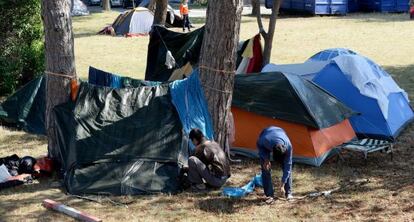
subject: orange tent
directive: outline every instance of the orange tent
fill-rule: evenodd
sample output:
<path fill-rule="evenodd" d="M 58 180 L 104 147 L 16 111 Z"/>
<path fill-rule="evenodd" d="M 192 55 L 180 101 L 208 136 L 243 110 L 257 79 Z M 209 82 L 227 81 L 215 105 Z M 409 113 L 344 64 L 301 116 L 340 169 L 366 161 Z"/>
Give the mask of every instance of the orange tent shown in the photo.
<path fill-rule="evenodd" d="M 293 154 L 296 162 L 306 163 L 312 165 L 319 166 L 328 155 L 333 148 L 346 142 L 352 139 L 356 136 L 352 127 L 347 119 L 337 124 L 327 128 L 321 129 L 314 128 L 304 125 L 267 117 L 250 112 L 244 110 L 236 107 L 232 107 L 232 111 L 234 119 L 235 129 L 235 142 L 233 143 L 233 147 L 238 150 L 244 152 L 253 153 L 257 153 L 256 142 L 261 131 L 265 128 L 271 126 L 277 126 L 283 128 L 292 142 L 293 150 Z"/>
<path fill-rule="evenodd" d="M 275 73 L 266 73 L 243 75 L 236 75 L 233 94 L 232 109 L 235 127 L 235 139 L 233 151 L 237 151 L 248 154 L 257 153 L 256 142 L 262 130 L 270 126 L 275 126 L 283 128 L 292 142 L 294 161 L 319 166 L 326 159 L 334 148 L 356 137 L 355 133 L 348 119 L 356 113 L 330 94 L 312 82 L 297 75 L 274 72 Z"/>

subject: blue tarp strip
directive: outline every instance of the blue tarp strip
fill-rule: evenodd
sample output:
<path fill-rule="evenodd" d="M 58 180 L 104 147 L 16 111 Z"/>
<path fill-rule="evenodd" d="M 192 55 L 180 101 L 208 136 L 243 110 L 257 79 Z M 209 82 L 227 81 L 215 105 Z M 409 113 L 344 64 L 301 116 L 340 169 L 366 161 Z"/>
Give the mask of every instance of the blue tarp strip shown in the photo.
<path fill-rule="evenodd" d="M 188 134 L 194 128 L 199 128 L 204 134 L 208 139 L 214 139 L 214 133 L 210 115 L 208 109 L 206 101 L 199 78 L 198 70 L 196 69 L 187 79 L 174 81 L 175 82 L 170 83 L 171 94 L 172 96 L 172 101 L 177 110 L 182 123 L 186 134 Z"/>
<path fill-rule="evenodd" d="M 105 86 L 115 88 L 122 88 L 122 77 L 117 75 L 100 70 L 93 67 L 89 67 L 89 70 L 88 83 L 101 86 Z"/>
<path fill-rule="evenodd" d="M 261 174 L 257 174 L 245 185 L 244 186 L 239 188 L 237 187 L 227 187 L 223 188 L 223 190 L 222 194 L 225 196 L 235 198 L 240 198 L 245 196 L 248 194 L 253 192 L 256 186 L 257 187 L 261 187 L 263 186 Z"/>

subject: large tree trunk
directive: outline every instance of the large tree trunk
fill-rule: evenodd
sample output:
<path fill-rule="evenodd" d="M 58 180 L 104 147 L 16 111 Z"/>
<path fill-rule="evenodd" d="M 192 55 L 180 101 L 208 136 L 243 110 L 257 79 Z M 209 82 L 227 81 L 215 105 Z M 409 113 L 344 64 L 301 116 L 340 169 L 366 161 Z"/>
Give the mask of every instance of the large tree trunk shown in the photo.
<path fill-rule="evenodd" d="M 264 39 L 265 45 L 264 43 L 263 60 L 263 66 L 269 63 L 270 61 L 273 44 L 274 33 L 276 28 L 276 22 L 282 0 L 273 0 L 272 11 L 269 22 L 268 33 L 264 30 L 262 21 L 261 17 L 260 6 L 260 2 L 257 0 L 252 0 L 252 3 L 254 3 L 258 9 L 257 19 L 258 27 L 259 25 L 259 30 Z"/>
<path fill-rule="evenodd" d="M 204 38 L 201 52 L 200 65 L 200 76 L 207 100 L 215 131 L 215 140 L 225 148 L 229 130 L 226 121 L 229 117 L 231 105 L 233 87 L 236 64 L 236 50 L 238 45 L 241 15 L 242 9 L 242 0 L 209 0 L 206 21 Z"/>
<path fill-rule="evenodd" d="M 103 11 L 104 10 L 108 11 L 112 9 L 111 8 L 110 0 L 102 0 L 103 7 Z"/>
<path fill-rule="evenodd" d="M 251 15 L 255 16 L 259 13 L 260 13 L 260 0 L 251 0 L 251 2 L 252 10 Z M 259 4 L 257 4 L 258 2 Z"/>
<path fill-rule="evenodd" d="M 263 65 L 265 65 L 269 63 L 270 61 L 273 44 L 274 32 L 275 32 L 277 16 L 278 16 L 280 5 L 282 0 L 273 0 L 273 4 L 272 11 L 270 18 L 268 31 L 266 37 L 264 38 L 265 42 L 263 54 Z"/>
<path fill-rule="evenodd" d="M 46 73 L 46 125 L 48 140 L 48 154 L 52 159 L 56 159 L 58 157 L 56 151 L 56 139 L 54 135 L 55 124 L 54 123 L 54 117 L 52 114 L 53 107 L 64 102 L 68 101 L 70 93 L 70 77 L 76 77 L 74 54 L 74 44 L 72 28 L 72 23 L 70 15 L 70 0 L 42 0 L 42 16 L 44 25 L 45 39 Z"/>
<path fill-rule="evenodd" d="M 74 0 L 71 0 L 71 5 L 70 12 L 72 12 L 74 7 Z"/>
<path fill-rule="evenodd" d="M 168 0 L 156 0 L 156 4 L 155 8 L 154 19 L 153 24 L 164 25 L 165 25 L 166 18 L 167 14 L 167 10 Z"/>
<path fill-rule="evenodd" d="M 150 0 L 148 7 L 149 10 L 154 11 L 156 6 L 156 0 Z"/>

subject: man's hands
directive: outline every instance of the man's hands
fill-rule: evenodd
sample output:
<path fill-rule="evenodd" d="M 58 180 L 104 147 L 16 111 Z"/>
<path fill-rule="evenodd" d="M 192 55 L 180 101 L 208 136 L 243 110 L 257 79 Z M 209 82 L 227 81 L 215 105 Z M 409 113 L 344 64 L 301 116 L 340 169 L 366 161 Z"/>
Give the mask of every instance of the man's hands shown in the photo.
<path fill-rule="evenodd" d="M 281 193 L 284 195 L 285 195 L 285 191 L 286 192 L 284 187 L 285 185 L 283 182 L 280 188 Z"/>
<path fill-rule="evenodd" d="M 270 170 L 271 168 L 271 164 L 270 160 L 264 160 L 263 167 L 265 170 Z"/>

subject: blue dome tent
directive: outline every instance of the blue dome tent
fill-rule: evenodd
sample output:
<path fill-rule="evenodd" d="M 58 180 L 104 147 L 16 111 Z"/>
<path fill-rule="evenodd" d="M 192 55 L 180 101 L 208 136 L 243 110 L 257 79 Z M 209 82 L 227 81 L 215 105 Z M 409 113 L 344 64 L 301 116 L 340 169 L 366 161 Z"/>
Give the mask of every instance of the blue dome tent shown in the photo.
<path fill-rule="evenodd" d="M 335 58 L 313 78 L 314 82 L 335 96 L 342 102 L 361 114 L 350 118 L 351 123 L 355 131 L 360 137 L 364 137 L 393 140 L 397 137 L 406 124 L 414 118 L 414 114 L 409 102 L 406 92 L 399 87 L 389 74 L 376 64 L 367 58 L 357 55 L 343 55 Z"/>
<path fill-rule="evenodd" d="M 306 62 L 321 61 L 329 61 L 334 58 L 340 55 L 354 55 L 358 54 L 351 50 L 343 48 L 330 48 L 332 49 L 327 49 L 317 53 L 309 58 Z"/>
<path fill-rule="evenodd" d="M 405 91 L 401 89 L 388 73 L 375 63 L 369 59 L 347 49 L 336 48 L 322 51 L 316 54 L 304 63 L 300 64 L 292 64 L 282 65 L 268 64 L 262 69 L 265 71 L 281 71 L 299 75 L 311 80 L 324 89 L 333 95 L 346 105 L 355 111 L 360 113 L 360 115 L 351 117 L 350 121 L 357 135 L 361 138 L 372 138 L 379 139 L 394 140 L 409 122 L 413 120 L 414 114 Z"/>

